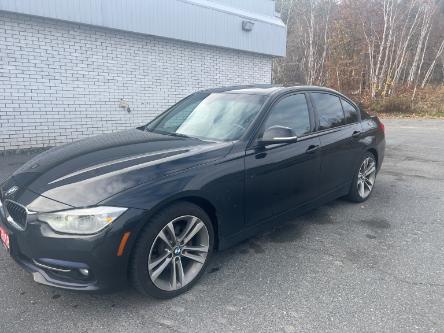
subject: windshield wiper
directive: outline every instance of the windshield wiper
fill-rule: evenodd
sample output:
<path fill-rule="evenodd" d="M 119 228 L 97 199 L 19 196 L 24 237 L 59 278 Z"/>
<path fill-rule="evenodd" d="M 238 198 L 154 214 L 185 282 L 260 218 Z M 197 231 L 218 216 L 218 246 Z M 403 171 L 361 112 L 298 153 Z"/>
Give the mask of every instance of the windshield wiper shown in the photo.
<path fill-rule="evenodd" d="M 193 137 L 191 137 L 184 134 L 178 133 L 168 133 L 171 135 L 176 137 L 191 138 L 196 139 Z"/>
<path fill-rule="evenodd" d="M 172 132 L 170 132 L 159 130 L 153 130 L 146 128 L 146 131 L 158 134 L 166 135 L 171 136 L 177 137 L 188 138 L 196 139 L 198 138 L 191 137 L 184 134 Z"/>

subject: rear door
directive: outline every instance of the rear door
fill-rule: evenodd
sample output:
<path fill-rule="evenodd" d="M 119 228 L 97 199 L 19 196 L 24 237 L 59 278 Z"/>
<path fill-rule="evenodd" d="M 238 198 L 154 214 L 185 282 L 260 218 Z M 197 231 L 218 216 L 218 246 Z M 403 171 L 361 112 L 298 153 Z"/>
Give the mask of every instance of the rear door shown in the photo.
<path fill-rule="evenodd" d="M 355 169 L 356 160 L 360 157 L 361 149 L 359 142 L 361 130 L 357 112 L 349 102 L 337 95 L 324 92 L 312 92 L 310 93 L 316 116 L 317 128 L 321 142 L 321 157 L 320 188 L 321 194 L 326 194 L 348 186 L 352 179 Z"/>
<path fill-rule="evenodd" d="M 249 225 L 259 223 L 264 220 L 278 214 L 295 208 L 302 204 L 315 198 L 318 193 L 318 181 L 320 165 L 320 156 L 319 152 L 320 142 L 318 137 L 313 138 L 311 135 L 314 128 L 314 117 L 310 114 L 306 93 L 297 93 L 284 96 L 273 105 L 266 119 L 262 125 L 258 137 L 261 138 L 264 131 L 268 128 L 275 126 L 290 127 L 299 138 L 298 142 L 288 144 L 276 144 L 263 147 L 253 143 L 251 147 L 247 149 L 245 161 L 246 175 L 246 221 Z"/>

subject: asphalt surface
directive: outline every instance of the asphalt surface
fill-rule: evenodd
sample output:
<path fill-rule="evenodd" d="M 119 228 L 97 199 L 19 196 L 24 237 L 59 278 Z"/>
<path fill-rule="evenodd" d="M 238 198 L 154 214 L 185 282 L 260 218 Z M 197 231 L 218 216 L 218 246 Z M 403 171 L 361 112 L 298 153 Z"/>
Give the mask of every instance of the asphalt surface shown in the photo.
<path fill-rule="evenodd" d="M 386 158 L 372 197 L 364 204 L 353 204 L 339 200 L 252 239 L 229 250 L 216 254 L 208 272 L 193 290 L 173 300 L 163 301 L 142 297 L 131 289 L 105 295 L 87 294 L 64 291 L 37 284 L 0 249 L 0 332 L 277 332 L 444 332 L 444 120 L 385 120 L 388 146 Z M 29 155 L 0 157 L 0 178 L 5 177 L 27 159 Z"/>

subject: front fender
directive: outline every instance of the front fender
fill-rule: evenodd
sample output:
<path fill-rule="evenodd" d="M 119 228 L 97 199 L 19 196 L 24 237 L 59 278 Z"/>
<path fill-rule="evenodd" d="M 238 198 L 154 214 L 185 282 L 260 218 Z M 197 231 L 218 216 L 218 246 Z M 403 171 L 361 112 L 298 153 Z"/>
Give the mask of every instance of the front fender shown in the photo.
<path fill-rule="evenodd" d="M 202 166 L 162 178 L 148 184 L 143 184 L 104 200 L 101 204 L 106 205 L 142 209 L 147 213 L 144 221 L 140 221 L 140 225 L 144 226 L 155 213 L 176 201 L 198 198 L 206 201 L 214 208 L 217 218 L 218 239 L 225 238 L 236 233 L 244 227 L 244 161 L 242 156 L 236 158 L 225 160 L 210 166 Z"/>

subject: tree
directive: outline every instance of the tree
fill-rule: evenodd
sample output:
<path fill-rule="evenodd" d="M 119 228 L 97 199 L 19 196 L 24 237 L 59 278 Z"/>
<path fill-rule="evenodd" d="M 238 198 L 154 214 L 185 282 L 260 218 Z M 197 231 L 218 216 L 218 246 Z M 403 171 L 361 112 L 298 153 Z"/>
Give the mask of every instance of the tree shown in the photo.
<path fill-rule="evenodd" d="M 389 96 L 395 93 L 399 89 L 411 89 L 413 99 L 418 86 L 423 87 L 428 84 L 442 83 L 444 78 L 444 0 L 277 0 L 277 6 L 288 29 L 288 39 L 287 58 L 275 60 L 273 68 L 275 82 L 286 84 L 300 83 L 326 85 L 354 94 L 367 95 L 373 98 Z"/>

